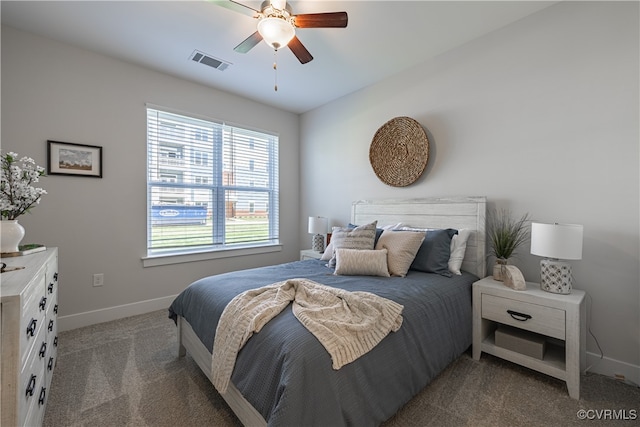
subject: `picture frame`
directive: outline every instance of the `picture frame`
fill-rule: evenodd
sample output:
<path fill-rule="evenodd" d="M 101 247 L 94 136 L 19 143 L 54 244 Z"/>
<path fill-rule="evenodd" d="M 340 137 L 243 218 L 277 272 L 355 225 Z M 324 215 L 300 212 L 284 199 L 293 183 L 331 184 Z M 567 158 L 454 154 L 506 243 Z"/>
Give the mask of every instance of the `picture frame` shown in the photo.
<path fill-rule="evenodd" d="M 47 175 L 56 175 L 81 176 L 87 177 L 102 178 L 103 174 L 102 155 L 102 147 L 98 146 L 57 141 L 47 140 L 48 169 Z"/>

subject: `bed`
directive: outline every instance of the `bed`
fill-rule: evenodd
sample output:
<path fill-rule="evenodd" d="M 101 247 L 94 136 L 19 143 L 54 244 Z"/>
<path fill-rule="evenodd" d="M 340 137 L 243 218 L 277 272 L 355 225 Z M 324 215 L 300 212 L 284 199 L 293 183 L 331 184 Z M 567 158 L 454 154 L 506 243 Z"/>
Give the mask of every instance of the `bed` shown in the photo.
<path fill-rule="evenodd" d="M 485 276 L 485 225 L 486 201 L 484 197 L 457 197 L 358 201 L 352 204 L 351 221 L 354 225 L 375 223 L 378 229 L 400 223 L 416 229 L 446 229 L 465 230 L 469 233 L 459 274 L 444 275 L 410 269 L 404 277 L 338 275 L 321 260 L 306 260 L 206 277 L 191 284 L 174 301 L 168 311 L 178 326 L 179 355 L 183 356 L 188 352 L 208 378 L 212 380 L 212 350 L 217 322 L 226 305 L 239 293 L 291 278 L 304 278 L 339 289 L 370 292 L 403 305 L 403 323 L 399 330 L 390 333 L 371 350 L 354 361 L 337 370 L 332 368 L 331 357 L 316 338 L 286 308 L 249 339 L 238 353 L 230 384 L 222 396 L 245 426 L 278 425 L 378 425 L 394 414 L 471 345 L 472 314 L 471 283 Z"/>

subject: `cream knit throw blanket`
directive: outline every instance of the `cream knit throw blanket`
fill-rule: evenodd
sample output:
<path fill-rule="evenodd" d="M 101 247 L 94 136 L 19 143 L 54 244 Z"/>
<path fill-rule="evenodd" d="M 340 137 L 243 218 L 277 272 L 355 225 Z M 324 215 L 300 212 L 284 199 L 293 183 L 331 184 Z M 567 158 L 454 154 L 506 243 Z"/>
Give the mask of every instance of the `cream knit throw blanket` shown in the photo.
<path fill-rule="evenodd" d="M 213 384 L 220 393 L 224 393 L 227 389 L 235 363 L 237 354 L 254 332 L 258 333 L 262 327 L 283 310 L 289 303 L 293 303 L 292 309 L 295 316 L 322 344 L 331 356 L 333 369 L 338 369 L 368 352 L 380 342 L 390 331 L 396 331 L 401 327 L 403 306 L 395 302 L 367 292 L 351 292 L 326 286 L 307 279 L 291 279 L 260 288 L 247 291 L 235 297 L 225 308 L 217 326 L 213 348 L 212 367 Z"/>

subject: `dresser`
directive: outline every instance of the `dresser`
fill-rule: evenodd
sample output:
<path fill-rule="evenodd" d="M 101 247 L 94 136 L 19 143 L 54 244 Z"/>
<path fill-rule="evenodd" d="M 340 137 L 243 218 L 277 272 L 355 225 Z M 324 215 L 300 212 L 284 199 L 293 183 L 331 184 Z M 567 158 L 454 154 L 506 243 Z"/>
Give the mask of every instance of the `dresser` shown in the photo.
<path fill-rule="evenodd" d="M 0 277 L 0 292 L 1 368 L 1 392 L 0 424 L 4 426 L 37 426 L 42 424 L 44 414 L 57 354 L 58 268 L 58 248 L 50 248 L 45 251 L 29 255 L 1 259 L 10 267 L 24 267 L 23 269 L 3 272 Z"/>

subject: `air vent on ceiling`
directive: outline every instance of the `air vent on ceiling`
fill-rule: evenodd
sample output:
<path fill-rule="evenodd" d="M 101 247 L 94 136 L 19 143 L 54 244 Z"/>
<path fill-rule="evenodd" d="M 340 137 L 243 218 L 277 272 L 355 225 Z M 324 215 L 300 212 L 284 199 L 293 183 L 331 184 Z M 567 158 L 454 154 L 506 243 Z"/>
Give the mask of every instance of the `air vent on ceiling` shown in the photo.
<path fill-rule="evenodd" d="M 224 71 L 232 63 L 215 58 L 212 56 L 199 51 L 195 50 L 192 54 L 190 58 L 194 61 L 211 67 L 221 71 Z"/>

